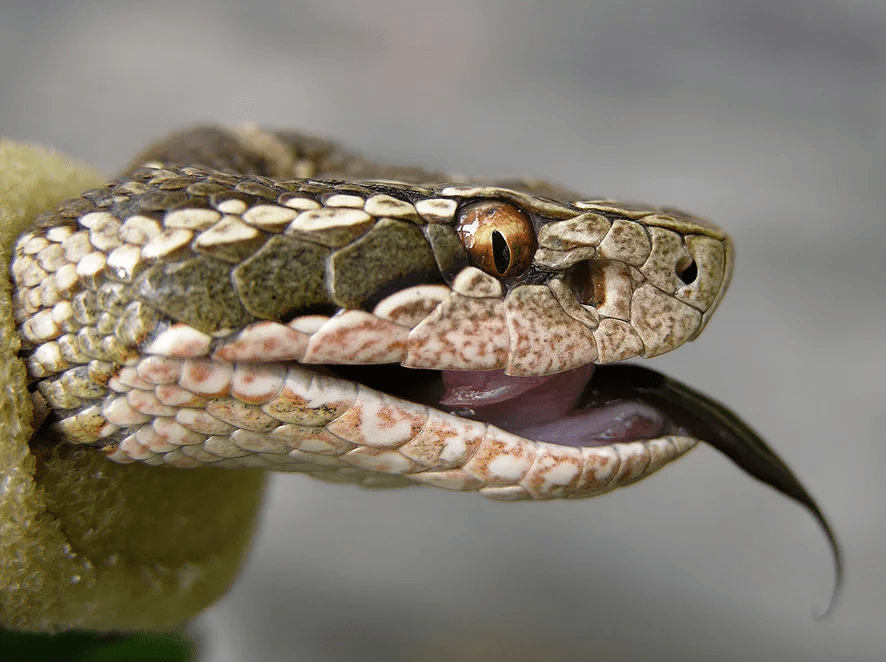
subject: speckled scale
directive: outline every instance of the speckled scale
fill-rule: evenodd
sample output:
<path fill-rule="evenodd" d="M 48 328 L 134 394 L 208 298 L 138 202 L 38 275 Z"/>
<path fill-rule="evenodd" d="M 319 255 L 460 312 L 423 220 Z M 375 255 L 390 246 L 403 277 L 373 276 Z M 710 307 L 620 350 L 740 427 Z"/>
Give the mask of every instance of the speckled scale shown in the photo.
<path fill-rule="evenodd" d="M 270 180 L 259 181 L 257 180 L 245 180 L 236 185 L 235 190 L 248 195 L 255 199 L 274 200 L 280 193 L 277 187 L 273 186 Z"/>
<path fill-rule="evenodd" d="M 329 248 L 313 242 L 286 236 L 273 236 L 254 254 L 234 269 L 232 273 L 233 282 L 246 310 L 258 319 L 286 320 L 303 313 L 331 309 L 333 301 L 326 287 L 325 269 L 326 261 L 331 252 Z"/>
<path fill-rule="evenodd" d="M 160 182 L 157 186 L 158 189 L 163 190 L 176 190 L 185 189 L 200 180 L 196 177 L 192 176 L 179 176 L 177 177 L 172 177 Z"/>
<path fill-rule="evenodd" d="M 188 204 L 189 200 L 186 192 L 180 190 L 170 191 L 152 190 L 136 199 L 133 210 L 142 213 L 161 212 Z"/>
<path fill-rule="evenodd" d="M 57 213 L 59 217 L 66 219 L 76 219 L 93 210 L 95 206 L 92 202 L 82 197 L 66 201 L 60 205 Z M 52 220 L 52 217 L 40 217 L 37 221 L 45 228 L 47 223 Z"/>
<path fill-rule="evenodd" d="M 135 294 L 145 301 L 150 302 L 167 315 L 209 333 L 223 329 L 235 329 L 246 325 L 254 319 L 244 307 L 230 277 L 230 266 L 225 262 L 206 256 L 201 256 L 177 263 L 158 264 L 148 269 L 135 283 Z"/>
<path fill-rule="evenodd" d="M 222 194 L 228 191 L 229 187 L 217 181 L 198 181 L 188 186 L 187 190 L 190 195 L 196 197 L 205 198 L 207 205 L 209 202 L 209 198 L 214 195 Z"/>
<path fill-rule="evenodd" d="M 297 192 L 312 196 L 319 200 L 321 196 L 336 192 L 336 189 L 332 183 L 315 180 L 304 180 L 298 183 Z"/>
<path fill-rule="evenodd" d="M 419 228 L 409 222 L 383 219 L 358 240 L 336 251 L 330 258 L 330 288 L 334 300 L 343 308 L 364 308 L 375 304 L 385 296 L 405 287 L 422 283 L 442 282 L 437 269 L 434 254 Z"/>
<path fill-rule="evenodd" d="M 470 260 L 464 246 L 453 228 L 448 225 L 438 224 L 429 224 L 424 231 L 431 248 L 440 274 L 445 281 L 452 282 L 461 271 L 470 265 Z"/>
<path fill-rule="evenodd" d="M 116 317 L 122 316 L 125 306 L 132 300 L 126 288 L 123 284 L 109 282 L 101 285 L 96 294 L 96 304 L 98 308 Z"/>

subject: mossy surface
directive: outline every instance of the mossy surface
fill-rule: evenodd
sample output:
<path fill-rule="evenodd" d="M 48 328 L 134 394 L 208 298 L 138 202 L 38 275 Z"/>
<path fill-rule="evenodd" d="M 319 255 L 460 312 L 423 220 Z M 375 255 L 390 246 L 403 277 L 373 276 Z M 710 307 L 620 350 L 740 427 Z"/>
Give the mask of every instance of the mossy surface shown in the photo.
<path fill-rule="evenodd" d="M 237 573 L 253 533 L 265 478 L 261 471 L 208 469 L 184 470 L 113 464 L 91 448 L 68 447 L 47 436 L 33 440 L 32 414 L 24 365 L 18 358 L 19 345 L 12 316 L 8 268 L 11 245 L 36 214 L 85 189 L 101 184 L 104 178 L 94 169 L 54 152 L 9 141 L 0 141 L 0 330 L 0 590 L 0 627 L 52 632 L 77 628 L 109 631 L 166 629 L 186 622 L 227 590 Z"/>

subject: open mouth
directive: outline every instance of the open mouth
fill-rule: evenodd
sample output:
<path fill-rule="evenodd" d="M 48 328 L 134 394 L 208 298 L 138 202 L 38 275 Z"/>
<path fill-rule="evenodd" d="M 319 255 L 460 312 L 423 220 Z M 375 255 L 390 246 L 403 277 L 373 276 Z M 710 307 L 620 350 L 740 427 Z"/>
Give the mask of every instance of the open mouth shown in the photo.
<path fill-rule="evenodd" d="M 654 394 L 657 373 L 636 366 L 616 365 L 597 366 L 590 364 L 554 375 L 523 377 L 508 376 L 501 370 L 492 371 L 420 370 L 404 368 L 394 364 L 378 365 L 339 365 L 327 367 L 333 374 L 403 399 L 434 407 L 461 417 L 481 421 L 531 440 L 576 447 L 609 445 L 674 435 L 700 437 L 700 432 L 687 427 L 687 415 L 668 403 L 663 393 Z"/>
<path fill-rule="evenodd" d="M 326 365 L 326 369 L 332 374 L 402 399 L 436 408 L 462 417 L 485 422 L 528 439 L 571 447 L 600 446 L 652 439 L 668 435 L 688 436 L 705 441 L 727 456 L 748 473 L 818 513 L 817 507 L 793 473 L 751 427 L 721 403 L 681 383 L 653 370 L 631 364 L 588 365 L 548 376 L 516 377 L 505 375 L 503 371 L 422 370 L 402 367 L 396 364 L 376 365 Z"/>
<path fill-rule="evenodd" d="M 818 508 L 794 474 L 752 428 L 724 405 L 688 386 L 655 371 L 633 364 L 590 364 L 552 375 L 522 377 L 508 376 L 501 370 L 487 371 L 425 370 L 401 367 L 397 364 L 373 365 L 325 365 L 325 370 L 338 377 L 362 384 L 400 399 L 429 406 L 465 418 L 481 421 L 531 440 L 573 447 L 591 447 L 647 440 L 669 435 L 686 436 L 705 441 L 728 457 L 746 472 L 806 506 L 820 518 Z"/>

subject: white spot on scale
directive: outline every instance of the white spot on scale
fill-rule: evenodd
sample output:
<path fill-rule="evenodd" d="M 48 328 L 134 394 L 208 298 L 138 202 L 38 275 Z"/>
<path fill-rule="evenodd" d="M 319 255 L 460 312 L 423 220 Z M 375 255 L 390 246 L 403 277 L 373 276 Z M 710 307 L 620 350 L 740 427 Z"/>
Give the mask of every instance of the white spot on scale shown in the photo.
<path fill-rule="evenodd" d="M 216 246 L 222 246 L 251 240 L 260 235 L 258 230 L 248 225 L 235 216 L 225 216 L 213 226 L 198 235 L 194 243 L 196 247 L 209 248 Z"/>
<path fill-rule="evenodd" d="M 309 335 L 315 333 L 331 318 L 327 316 L 317 315 L 309 315 L 295 318 L 288 323 L 289 327 L 295 330 Z"/>
<path fill-rule="evenodd" d="M 393 450 L 385 450 L 365 447 L 355 449 L 343 455 L 342 459 L 356 466 L 384 473 L 401 474 L 414 470 L 417 466 L 414 462 Z"/>
<path fill-rule="evenodd" d="M 87 231 L 80 231 L 73 234 L 62 242 L 62 246 L 67 260 L 73 263 L 77 263 L 92 250 L 92 246 L 89 242 L 89 236 Z"/>
<path fill-rule="evenodd" d="M 366 212 L 376 217 L 385 217 L 411 220 L 416 221 L 420 220 L 415 208 L 409 203 L 385 194 L 376 194 L 367 199 L 364 207 Z"/>
<path fill-rule="evenodd" d="M 118 447 L 119 451 L 134 460 L 142 461 L 156 455 L 148 449 L 142 444 L 138 440 L 136 435 L 129 435 L 120 442 Z"/>
<path fill-rule="evenodd" d="M 217 210 L 223 213 L 237 215 L 242 214 L 247 208 L 246 203 L 238 199 L 228 199 L 230 200 L 221 201 L 219 204 L 215 205 Z"/>
<path fill-rule="evenodd" d="M 148 415 L 140 412 L 132 407 L 125 396 L 121 396 L 110 400 L 105 400 L 102 408 L 102 412 L 105 417 L 110 423 L 122 426 L 131 426 L 146 423 L 152 418 Z"/>
<path fill-rule="evenodd" d="M 121 240 L 127 243 L 139 245 L 145 245 L 153 239 L 161 234 L 162 230 L 159 223 L 154 219 L 149 217 L 138 215 L 128 217 L 121 227 L 118 234 Z"/>
<path fill-rule="evenodd" d="M 156 259 L 165 256 L 186 245 L 190 242 L 193 236 L 193 231 L 189 230 L 175 228 L 164 231 L 146 244 L 143 249 L 142 254 L 145 259 Z"/>
<path fill-rule="evenodd" d="M 91 212 L 81 216 L 78 220 L 81 226 L 92 229 L 96 227 L 100 227 L 110 222 L 119 222 L 117 218 L 108 212 Z"/>
<path fill-rule="evenodd" d="M 30 318 L 26 324 L 29 334 L 39 340 L 48 340 L 56 337 L 60 334 L 60 330 L 52 315 L 52 310 L 44 310 Z"/>
<path fill-rule="evenodd" d="M 450 199 L 444 199 L 431 199 L 419 201 L 414 205 L 416 210 L 428 223 L 448 223 L 454 216 L 457 206 L 457 201 Z"/>
<path fill-rule="evenodd" d="M 87 227 L 90 227 L 90 241 L 96 249 L 106 252 L 121 244 L 118 234 L 121 224 L 119 220 L 108 214 L 107 217 Z"/>
<path fill-rule="evenodd" d="M 243 361 L 268 362 L 300 359 L 308 345 L 308 335 L 280 323 L 271 321 L 264 321 L 250 325 L 214 352 L 213 358 L 230 362 Z"/>
<path fill-rule="evenodd" d="M 204 209 L 195 208 L 191 209 L 180 209 L 167 212 L 164 217 L 163 222 L 164 226 L 168 228 L 177 228 L 193 230 L 204 230 L 210 227 L 221 218 L 221 214 L 217 211 L 210 209 Z"/>
<path fill-rule="evenodd" d="M 307 211 L 320 208 L 320 204 L 311 199 L 302 197 L 293 197 L 285 200 L 282 204 L 290 208 L 300 211 Z"/>
<path fill-rule="evenodd" d="M 136 268 L 141 261 L 141 247 L 129 244 L 125 244 L 114 249 L 108 257 L 107 262 L 108 266 L 116 277 L 121 280 L 128 282 L 134 274 Z"/>
<path fill-rule="evenodd" d="M 24 255 L 34 255 L 47 246 L 50 242 L 44 237 L 31 236 L 31 238 L 24 242 L 20 241 L 18 250 Z"/>
<path fill-rule="evenodd" d="M 302 359 L 302 363 L 343 363 L 370 364 L 400 362 L 405 356 L 408 329 L 360 310 L 346 310 L 332 317 L 310 337 L 307 349 Z"/>
<path fill-rule="evenodd" d="M 358 390 L 354 404 L 344 413 L 326 426 L 327 430 L 340 437 L 359 445 L 390 448 L 401 446 L 415 437 L 424 425 L 428 417 L 427 407 L 401 400 L 380 392 L 361 386 Z"/>
<path fill-rule="evenodd" d="M 227 435 L 234 431 L 235 427 L 212 416 L 202 409 L 185 408 L 179 410 L 174 417 L 176 421 L 185 427 L 195 432 L 208 435 Z"/>
<path fill-rule="evenodd" d="M 172 383 L 179 379 L 182 367 L 182 360 L 155 355 L 153 356 L 148 356 L 140 361 L 135 367 L 137 371 L 138 377 L 150 383 L 152 387 L 142 390 L 153 390 L 153 385 L 158 384 Z"/>
<path fill-rule="evenodd" d="M 233 364 L 197 359 L 184 361 L 179 382 L 180 386 L 196 394 L 210 396 L 220 397 L 228 394 L 233 374 Z"/>
<path fill-rule="evenodd" d="M 46 232 L 46 238 L 50 241 L 58 243 L 62 242 L 73 234 L 75 229 L 68 225 L 59 225 L 53 228 L 49 228 Z"/>
<path fill-rule="evenodd" d="M 68 263 L 59 268 L 59 270 L 55 272 L 54 277 L 57 290 L 61 293 L 70 294 L 77 283 L 79 279 L 76 272 L 76 267 L 73 263 Z"/>
<path fill-rule="evenodd" d="M 82 279 L 88 281 L 96 278 L 106 266 L 106 258 L 105 253 L 99 251 L 95 251 L 83 257 L 77 265 L 77 275 Z"/>
<path fill-rule="evenodd" d="M 63 248 L 58 244 L 51 244 L 41 250 L 36 255 L 36 259 L 41 268 L 50 273 L 54 272 L 66 263 Z"/>
<path fill-rule="evenodd" d="M 297 217 L 298 212 L 294 209 L 277 205 L 255 205 L 242 214 L 243 220 L 251 225 L 265 229 L 272 230 L 281 228 Z"/>
<path fill-rule="evenodd" d="M 164 331 L 147 346 L 144 351 L 147 354 L 157 355 L 180 358 L 192 358 L 204 356 L 208 353 L 211 341 L 211 336 L 188 325 L 180 323 L 173 325 Z"/>
<path fill-rule="evenodd" d="M 244 403 L 258 405 L 267 403 L 282 389 L 286 373 L 284 366 L 275 363 L 269 364 L 241 363 L 236 365 L 231 384 L 231 395 Z"/>
<path fill-rule="evenodd" d="M 364 199 L 359 196 L 344 194 L 334 194 L 325 199 L 325 203 L 327 207 L 336 208 L 351 208 L 362 209 L 364 205 Z"/>
<path fill-rule="evenodd" d="M 321 237 L 333 231 L 346 231 L 334 242 L 343 245 L 360 234 L 373 223 L 372 217 L 360 208 L 322 208 L 303 212 L 290 223 L 286 231 L 288 235 L 301 233 L 314 234 Z"/>
<path fill-rule="evenodd" d="M 373 314 L 377 317 L 391 321 L 402 326 L 413 327 L 423 320 L 436 308 L 439 303 L 448 297 L 451 291 L 446 285 L 418 285 L 397 292 L 380 301 L 373 310 Z"/>
<path fill-rule="evenodd" d="M 556 486 L 561 486 L 569 484 L 577 476 L 580 471 L 576 464 L 565 462 L 560 462 L 547 469 L 544 473 L 544 478 L 546 482 Z"/>
<path fill-rule="evenodd" d="M 520 479 L 526 472 L 529 467 L 528 461 L 524 458 L 507 455 L 501 455 L 490 460 L 487 466 L 489 474 L 499 479 L 507 481 L 515 481 Z"/>

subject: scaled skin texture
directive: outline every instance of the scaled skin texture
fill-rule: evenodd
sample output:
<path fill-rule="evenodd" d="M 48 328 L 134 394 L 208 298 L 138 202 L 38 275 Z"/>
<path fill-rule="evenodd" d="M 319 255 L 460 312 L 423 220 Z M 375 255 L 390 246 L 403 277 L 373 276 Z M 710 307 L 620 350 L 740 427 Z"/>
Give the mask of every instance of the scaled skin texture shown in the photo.
<path fill-rule="evenodd" d="M 90 448 L 57 447 L 50 438 L 37 440 L 42 451 L 31 452 L 32 414 L 24 364 L 16 357 L 19 348 L 10 303 L 9 256 L 12 243 L 38 213 L 105 181 L 103 175 L 87 165 L 45 149 L 0 139 L 0 388 L 0 628 L 53 632 L 75 628 L 106 631 L 166 629 L 181 625 L 219 598 L 230 586 L 246 554 L 261 503 L 265 474 L 258 470 L 195 469 L 189 471 L 112 463 Z"/>

